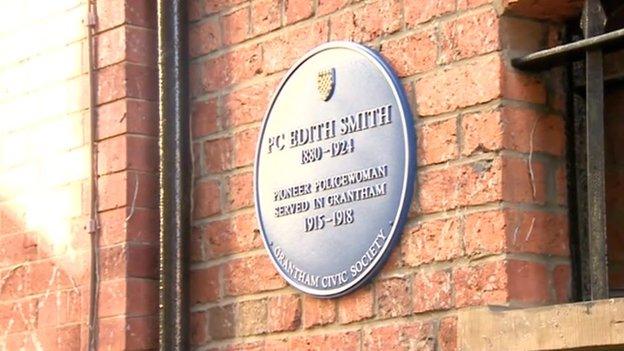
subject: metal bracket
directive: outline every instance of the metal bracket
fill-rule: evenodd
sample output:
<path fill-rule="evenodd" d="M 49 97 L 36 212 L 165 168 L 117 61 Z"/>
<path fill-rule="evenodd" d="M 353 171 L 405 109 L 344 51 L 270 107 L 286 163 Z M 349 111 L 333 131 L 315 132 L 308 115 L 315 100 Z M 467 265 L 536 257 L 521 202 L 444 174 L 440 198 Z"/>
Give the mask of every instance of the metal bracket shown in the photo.
<path fill-rule="evenodd" d="M 90 219 L 87 224 L 86 228 L 88 231 L 88 233 L 92 235 L 96 233 L 97 231 L 97 225 L 95 220 L 91 219 Z"/>
<path fill-rule="evenodd" d="M 88 7 L 87 22 L 87 26 L 90 27 L 95 27 L 97 23 L 96 6 L 96 5 L 93 1 L 89 1 Z"/>

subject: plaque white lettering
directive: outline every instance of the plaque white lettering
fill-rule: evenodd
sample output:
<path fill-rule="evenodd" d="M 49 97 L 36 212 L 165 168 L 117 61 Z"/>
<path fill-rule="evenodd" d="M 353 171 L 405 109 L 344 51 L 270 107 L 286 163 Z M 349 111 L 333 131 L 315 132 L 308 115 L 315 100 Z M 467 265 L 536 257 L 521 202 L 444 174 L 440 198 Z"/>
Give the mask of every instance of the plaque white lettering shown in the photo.
<path fill-rule="evenodd" d="M 391 247 L 397 242 L 410 205 L 415 167 L 415 147 L 412 117 L 401 83 L 380 56 L 367 48 L 351 43 L 329 43 L 311 52 L 286 75 L 270 105 L 259 136 L 254 179 L 255 201 L 263 239 L 280 274 L 293 286 L 305 292 L 324 297 L 338 296 L 354 289 L 369 279 L 389 255 Z"/>

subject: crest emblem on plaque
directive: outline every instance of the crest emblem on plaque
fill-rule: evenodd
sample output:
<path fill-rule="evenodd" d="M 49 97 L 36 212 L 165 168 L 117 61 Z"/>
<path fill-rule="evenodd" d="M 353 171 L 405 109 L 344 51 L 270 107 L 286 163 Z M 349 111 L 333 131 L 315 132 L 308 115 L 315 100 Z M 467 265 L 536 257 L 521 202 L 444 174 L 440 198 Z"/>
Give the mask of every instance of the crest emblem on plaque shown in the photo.
<path fill-rule="evenodd" d="M 316 83 L 318 92 L 320 97 L 323 101 L 328 101 L 331 97 L 334 91 L 335 85 L 335 68 L 329 68 L 321 70 L 317 74 L 317 79 Z"/>

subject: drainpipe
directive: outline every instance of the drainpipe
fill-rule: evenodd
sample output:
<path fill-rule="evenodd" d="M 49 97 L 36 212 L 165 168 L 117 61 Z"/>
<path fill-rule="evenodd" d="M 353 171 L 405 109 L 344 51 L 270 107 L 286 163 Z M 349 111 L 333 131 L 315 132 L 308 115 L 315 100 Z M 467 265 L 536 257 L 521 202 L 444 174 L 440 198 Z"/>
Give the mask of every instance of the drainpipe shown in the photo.
<path fill-rule="evenodd" d="M 97 47 L 95 44 L 95 39 L 97 19 L 97 11 L 96 0 L 88 0 L 87 27 L 87 37 L 89 54 L 88 59 L 89 93 L 89 112 L 90 116 L 89 143 L 89 150 L 91 158 L 90 171 L 90 196 L 89 207 L 90 219 L 88 225 L 88 231 L 90 235 L 90 271 L 88 347 L 88 351 L 97 351 L 98 347 L 97 343 L 99 334 L 98 315 L 99 289 L 99 245 L 100 229 L 98 213 L 98 172 L 97 167 L 98 163 L 97 140 L 97 76 L 96 72 L 97 52 Z"/>
<path fill-rule="evenodd" d="M 186 14 L 186 0 L 158 0 L 157 6 L 158 26 L 159 112 L 160 190 L 160 244 L 159 267 L 159 346 L 161 351 L 183 351 L 189 349 L 189 297 L 187 265 L 188 260 L 187 237 L 190 233 L 191 174 L 192 172 L 187 94 L 188 80 Z"/>

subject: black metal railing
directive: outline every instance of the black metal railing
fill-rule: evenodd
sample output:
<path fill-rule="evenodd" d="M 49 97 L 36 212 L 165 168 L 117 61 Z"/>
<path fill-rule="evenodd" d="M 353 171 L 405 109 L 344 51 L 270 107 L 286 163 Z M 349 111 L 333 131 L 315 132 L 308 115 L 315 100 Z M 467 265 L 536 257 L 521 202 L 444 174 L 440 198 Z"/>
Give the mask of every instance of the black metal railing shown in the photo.
<path fill-rule="evenodd" d="M 571 163 L 575 164 L 579 160 L 585 160 L 583 179 L 574 179 L 574 193 L 581 197 L 583 204 L 570 204 L 572 214 L 578 213 L 579 226 L 583 229 L 575 231 L 581 238 L 577 238 L 577 261 L 573 266 L 578 272 L 575 276 L 581 281 L 576 283 L 580 290 L 579 299 L 604 299 L 609 297 L 606 221 L 605 183 L 605 139 L 604 116 L 605 86 L 603 62 L 603 55 L 608 52 L 624 48 L 624 28 L 605 33 L 607 18 L 602 0 L 586 0 L 580 22 L 583 38 L 574 42 L 537 52 L 512 60 L 512 64 L 519 69 L 533 71 L 540 71 L 584 59 L 584 120 L 582 125 L 575 123 L 567 126 L 582 142 L 585 148 L 583 155 Z M 611 13 L 624 12 L 624 7 L 619 5 Z M 576 145 L 568 150 L 578 150 L 579 140 Z"/>

